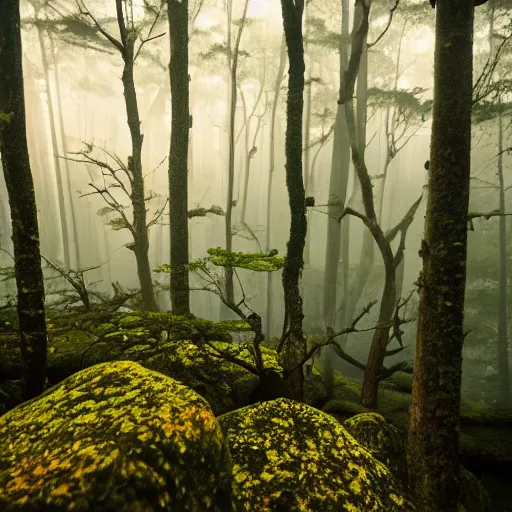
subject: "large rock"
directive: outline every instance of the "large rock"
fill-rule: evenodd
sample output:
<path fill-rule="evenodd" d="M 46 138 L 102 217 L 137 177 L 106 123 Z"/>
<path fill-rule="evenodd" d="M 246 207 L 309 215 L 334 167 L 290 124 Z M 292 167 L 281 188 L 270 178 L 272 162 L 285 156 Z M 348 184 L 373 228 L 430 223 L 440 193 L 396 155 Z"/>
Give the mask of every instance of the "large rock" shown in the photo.
<path fill-rule="evenodd" d="M 251 512 L 275 510 L 280 511 L 382 511 L 393 512 L 414 510 L 407 500 L 400 484 L 382 463 L 370 455 L 335 419 L 307 405 L 284 398 L 247 407 L 224 415 L 218 418 L 222 428 L 228 437 L 233 463 L 233 495 L 238 510 Z"/>
<path fill-rule="evenodd" d="M 347 420 L 343 423 L 343 427 L 374 457 L 385 465 L 397 479 L 405 485 L 407 485 L 407 464 L 405 440 L 405 436 L 395 427 L 388 422 L 384 417 L 377 413 L 370 412 L 356 415 Z"/>
<path fill-rule="evenodd" d="M 206 401 L 177 381 L 132 362 L 126 361 L 96 365 L 71 376 L 39 397 L 17 407 L 0 418 L 0 511 L 5 512 L 18 510 L 131 511 L 231 511 L 230 459 L 223 435 Z"/>

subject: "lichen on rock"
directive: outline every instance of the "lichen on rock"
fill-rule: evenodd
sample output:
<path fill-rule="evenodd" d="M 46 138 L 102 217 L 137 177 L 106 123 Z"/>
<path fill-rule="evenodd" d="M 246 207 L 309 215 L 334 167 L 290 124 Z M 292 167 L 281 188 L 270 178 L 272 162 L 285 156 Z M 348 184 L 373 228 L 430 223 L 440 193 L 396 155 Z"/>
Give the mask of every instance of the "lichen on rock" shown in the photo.
<path fill-rule="evenodd" d="M 332 417 L 307 405 L 284 398 L 251 406 L 220 416 L 218 420 L 228 439 L 233 462 L 233 495 L 237 510 L 254 512 L 274 510 L 299 511 L 319 511 L 382 512 L 412 511 L 413 507 L 407 500 L 400 484 L 383 464 L 372 456 Z"/>
<path fill-rule="evenodd" d="M 388 422 L 381 414 L 371 412 L 356 415 L 347 420 L 343 423 L 343 427 L 375 458 L 383 463 L 402 484 L 407 485 L 407 464 L 405 438 L 403 434 L 395 427 Z"/>
<path fill-rule="evenodd" d="M 17 407 L 0 418 L 0 510 L 6 512 L 18 510 L 87 511 L 111 510 L 122 511 L 231 511 L 230 466 L 229 453 L 222 433 L 210 408 L 204 399 L 177 381 L 129 361 L 95 365 L 69 377 L 40 396 Z"/>

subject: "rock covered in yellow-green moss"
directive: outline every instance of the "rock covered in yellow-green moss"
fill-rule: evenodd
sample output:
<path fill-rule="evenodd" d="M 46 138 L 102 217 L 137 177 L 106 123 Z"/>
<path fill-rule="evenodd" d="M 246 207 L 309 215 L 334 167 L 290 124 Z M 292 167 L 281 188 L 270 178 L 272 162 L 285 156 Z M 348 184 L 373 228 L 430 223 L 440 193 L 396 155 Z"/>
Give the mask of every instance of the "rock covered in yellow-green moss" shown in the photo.
<path fill-rule="evenodd" d="M 220 357 L 216 357 L 215 349 L 233 356 L 250 364 L 254 364 L 249 344 L 245 343 L 236 345 L 220 342 L 212 342 L 214 349 L 206 344 L 197 343 L 187 340 L 170 340 L 158 346 L 158 350 L 141 352 L 139 357 L 134 354 L 129 356 L 137 359 L 139 363 L 146 367 L 177 379 L 198 392 L 208 401 L 215 415 L 220 415 L 246 405 L 250 402 L 250 395 L 258 384 L 258 377 L 245 369 Z M 261 347 L 265 368 L 281 371 L 278 361 L 276 351 Z"/>
<path fill-rule="evenodd" d="M 414 509 L 407 501 L 400 484 L 383 464 L 372 456 L 333 418 L 307 405 L 284 398 L 243 408 L 219 417 L 219 422 L 228 438 L 233 462 L 233 496 L 238 510 L 252 512 L 278 510 L 282 511 L 383 512 L 409 511 Z"/>
<path fill-rule="evenodd" d="M 231 511 L 230 460 L 224 437 L 208 405 L 200 396 L 177 381 L 128 361 L 96 365 L 71 376 L 39 397 L 21 405 L 0 418 L 0 511 L 5 512 L 17 510 L 130 511 Z"/>
<path fill-rule="evenodd" d="M 343 427 L 374 457 L 385 465 L 393 474 L 397 478 L 405 485 L 407 484 L 407 464 L 405 440 L 405 436 L 395 427 L 388 422 L 384 417 L 377 413 L 370 412 L 356 415 L 347 420 L 343 423 Z"/>

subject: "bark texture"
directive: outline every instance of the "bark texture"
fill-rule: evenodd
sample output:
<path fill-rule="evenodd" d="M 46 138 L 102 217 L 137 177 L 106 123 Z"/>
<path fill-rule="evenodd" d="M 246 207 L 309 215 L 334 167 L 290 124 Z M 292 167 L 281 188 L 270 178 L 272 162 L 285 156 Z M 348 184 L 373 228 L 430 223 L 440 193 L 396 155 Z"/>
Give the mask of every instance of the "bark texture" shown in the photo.
<path fill-rule="evenodd" d="M 304 5 L 303 0 L 281 0 L 284 29 L 289 61 L 289 73 L 287 107 L 287 121 L 285 143 L 286 169 L 286 183 L 288 192 L 291 218 L 290 233 L 287 245 L 287 255 L 282 277 L 288 334 L 285 346 L 285 374 L 287 369 L 294 368 L 287 376 L 292 394 L 295 399 L 302 400 L 304 379 L 302 365 L 296 366 L 306 355 L 306 344 L 302 329 L 303 316 L 303 302 L 299 285 L 304 262 L 303 258 L 307 228 L 306 210 L 302 166 L 302 128 L 304 101 L 303 97 L 305 84 L 304 75 L 305 70 L 302 25 Z"/>
<path fill-rule="evenodd" d="M 44 286 L 40 255 L 38 223 L 34 189 L 27 146 L 20 24 L 19 0 L 5 0 L 0 3 L 0 150 L 2 163 L 8 194 L 11 213 L 15 274 L 17 289 L 17 303 L 20 331 L 22 374 L 22 393 L 24 401 L 37 396 L 44 390 L 46 366 L 47 342 L 44 303 Z"/>
<path fill-rule="evenodd" d="M 170 236 L 171 243 L 170 258 L 172 272 L 171 277 L 171 295 L 172 309 L 175 314 L 186 315 L 190 313 L 190 301 L 188 265 L 189 261 L 188 238 L 188 155 L 190 120 L 189 107 L 188 39 L 188 0 L 167 0 L 170 41 L 170 82 L 172 102 L 172 121 L 169 162 Z"/>
<path fill-rule="evenodd" d="M 158 308 L 154 293 L 148 255 L 149 245 L 143 174 L 142 169 L 142 153 L 143 135 L 140 128 L 140 118 L 134 79 L 135 43 L 135 31 L 126 27 L 121 0 L 116 0 L 117 16 L 121 39 L 121 46 L 120 50 L 124 63 L 122 78 L 128 126 L 130 132 L 132 147 L 132 154 L 129 160 L 129 170 L 131 174 L 131 199 L 133 210 L 133 231 L 134 243 L 133 248 L 136 258 L 138 275 L 144 307 L 157 312 Z"/>
<path fill-rule="evenodd" d="M 420 300 L 412 399 L 409 430 L 409 479 L 411 491 L 416 495 L 418 510 L 424 512 L 456 512 L 459 490 L 459 466 L 458 457 L 463 331 L 463 323 L 467 246 L 467 221 L 469 194 L 471 125 L 473 17 L 473 4 L 465 0 L 442 0 L 437 4 L 433 117 L 429 182 L 425 232 L 422 247 L 423 269 L 420 278 Z"/>

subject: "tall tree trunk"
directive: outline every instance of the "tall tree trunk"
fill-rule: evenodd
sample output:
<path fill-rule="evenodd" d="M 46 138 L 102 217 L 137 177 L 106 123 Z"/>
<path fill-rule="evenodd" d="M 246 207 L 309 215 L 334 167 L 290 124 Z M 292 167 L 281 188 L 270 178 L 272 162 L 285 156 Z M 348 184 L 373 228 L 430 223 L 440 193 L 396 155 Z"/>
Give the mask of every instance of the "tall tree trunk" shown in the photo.
<path fill-rule="evenodd" d="M 264 91 L 266 68 L 265 63 L 263 66 L 263 74 L 261 78 L 259 91 L 254 103 L 252 110 L 248 112 L 247 104 L 242 89 L 240 93 L 243 105 L 244 119 L 244 124 L 242 130 L 244 134 L 244 178 L 242 186 L 241 221 L 242 223 L 246 222 L 248 199 L 248 194 L 250 178 L 251 162 L 257 151 L 256 141 L 262 125 L 262 120 L 263 114 L 258 116 L 251 144 L 250 137 L 252 122 L 257 108 L 261 100 Z"/>
<path fill-rule="evenodd" d="M 229 151 L 228 158 L 228 185 L 226 209 L 225 224 L 226 251 L 232 251 L 232 219 L 235 163 L 235 129 L 237 97 L 237 77 L 239 54 L 240 43 L 246 20 L 248 7 L 248 0 L 245 0 L 243 13 L 236 37 L 235 43 L 233 49 L 231 46 L 231 32 L 233 0 L 228 0 L 228 39 L 227 43 L 228 47 L 227 56 L 230 75 L 230 104 L 228 134 L 229 139 L 228 146 Z M 228 303 L 234 304 L 234 292 L 233 269 L 231 266 L 225 266 L 225 289 L 226 299 Z"/>
<path fill-rule="evenodd" d="M 498 402 L 501 408 L 507 408 L 509 404 L 510 399 L 509 361 L 508 346 L 508 326 L 507 281 L 508 277 L 507 252 L 507 233 L 506 224 L 507 222 L 505 200 L 505 189 L 503 171 L 503 118 L 501 110 L 498 119 L 498 164 L 499 194 L 499 210 L 500 214 L 499 221 L 499 307 L 498 334 L 498 341 L 497 352 L 499 383 L 499 393 Z"/>
<path fill-rule="evenodd" d="M 142 149 L 143 137 L 140 127 L 140 118 L 134 79 L 134 52 L 135 40 L 132 30 L 126 27 L 123 11 L 122 0 L 116 0 L 117 16 L 121 37 L 123 51 L 121 52 L 124 62 L 122 77 L 127 118 L 127 122 L 131 136 L 132 154 L 129 158 L 129 169 L 132 175 L 131 190 L 131 199 L 133 210 L 134 243 L 133 248 L 136 258 L 138 275 L 144 307 L 157 312 L 158 308 L 155 298 L 148 255 L 149 243 L 147 224 L 147 217 L 144 188 L 144 178 L 142 170 Z"/>
<path fill-rule="evenodd" d="M 357 146 L 360 155 L 364 157 L 366 145 L 367 101 L 368 78 L 367 37 L 365 35 L 360 61 L 358 74 L 356 94 L 356 125 Z M 359 264 L 354 277 L 350 290 L 349 298 L 350 304 L 347 312 L 348 318 L 352 318 L 356 310 L 364 290 L 368 281 L 374 260 L 374 241 L 369 230 L 363 228 L 363 239 Z M 362 4 L 356 1 L 354 20 L 354 27 L 357 27 L 361 21 L 363 14 Z M 356 178 L 354 186 L 359 189 L 360 181 Z"/>
<path fill-rule="evenodd" d="M 339 318 L 341 322 L 340 327 L 345 326 L 354 315 L 370 274 L 374 259 L 374 241 L 370 232 L 363 228 L 363 238 L 360 258 L 356 272 L 349 287 L 349 257 L 350 231 L 353 220 L 348 217 L 343 219 L 341 243 L 342 249 L 345 253 L 342 257 L 342 270 L 346 280 L 343 286 L 350 288 L 344 294 L 341 310 L 342 314 Z M 357 78 L 356 103 L 356 142 L 359 153 L 364 157 L 366 141 L 368 66 L 367 51 L 367 35 L 365 35 L 360 58 Z M 360 197 L 360 183 L 356 173 L 354 184 L 354 189 L 348 201 L 348 206 L 352 206 L 355 201 Z M 356 0 L 354 16 L 354 27 L 359 27 L 364 14 L 361 3 Z M 340 338 L 340 344 L 343 348 L 348 340 L 348 334 Z"/>
<path fill-rule="evenodd" d="M 305 33 L 304 48 L 305 54 L 308 58 L 307 73 L 305 84 L 304 122 L 303 137 L 304 156 L 303 159 L 303 171 L 305 194 L 313 197 L 314 193 L 310 180 L 311 156 L 310 146 L 311 140 L 311 132 L 312 97 L 313 62 L 309 54 L 308 41 L 310 23 L 308 22 L 309 14 L 307 1 L 305 5 L 304 18 Z M 310 232 L 308 229 L 306 236 L 304 255 L 304 263 L 309 266 L 310 260 L 310 243 L 311 239 Z M 307 222 L 309 223 L 310 216 L 307 210 Z"/>
<path fill-rule="evenodd" d="M 304 99 L 304 74 L 305 68 L 302 30 L 303 0 L 281 0 L 284 29 L 289 59 L 289 74 L 287 108 L 287 121 L 285 145 L 286 165 L 286 183 L 288 192 L 291 218 L 290 233 L 287 245 L 287 255 L 282 277 L 286 311 L 288 336 L 285 346 L 285 369 L 293 398 L 303 401 L 303 387 L 304 379 L 302 365 L 297 365 L 304 359 L 306 352 L 306 342 L 302 331 L 303 313 L 303 302 L 299 288 L 301 273 L 304 265 L 303 256 L 307 227 L 305 196 L 302 169 L 302 130 Z"/>
<path fill-rule="evenodd" d="M 38 20 L 36 24 L 39 44 L 41 52 L 43 69 L 45 80 L 47 99 L 48 113 L 54 162 L 59 210 L 59 216 L 61 228 L 63 248 L 64 266 L 66 269 L 70 269 L 71 262 L 70 255 L 69 235 L 66 214 L 64 191 L 62 180 L 62 174 L 60 164 L 58 143 L 53 102 L 53 95 L 50 80 L 49 65 L 43 38 L 43 29 L 41 25 L 42 21 Z"/>
<path fill-rule="evenodd" d="M 22 387 L 22 398 L 27 400 L 39 395 L 44 389 L 46 374 L 47 338 L 45 319 L 44 286 L 40 253 L 36 203 L 27 145 L 21 40 L 19 0 L 3 0 L 0 4 L 0 151 L 4 175 L 8 193 L 11 213 L 15 274 L 17 289 L 17 304 L 21 349 Z"/>
<path fill-rule="evenodd" d="M 54 40 L 51 31 L 47 32 L 50 43 L 50 52 L 54 68 L 56 93 L 57 99 L 57 114 L 61 139 L 63 154 L 68 156 L 68 150 L 62 108 L 62 98 L 60 88 L 60 78 L 58 58 L 55 51 Z M 79 237 L 76 216 L 76 209 L 74 203 L 69 168 L 69 164 L 68 160 L 64 160 L 64 165 L 66 184 L 66 190 L 69 201 L 69 210 L 71 218 L 71 225 L 73 237 L 73 244 L 75 252 L 74 266 L 77 270 L 81 268 L 80 258 Z"/>
<path fill-rule="evenodd" d="M 459 492 L 459 443 L 464 303 L 467 249 L 467 226 L 470 174 L 472 81 L 473 3 L 465 0 L 438 0 L 436 7 L 436 31 L 434 77 L 433 118 L 425 233 L 421 251 L 423 266 L 420 282 L 420 299 L 408 447 L 410 489 L 416 496 L 417 507 L 420 512 L 456 512 Z"/>
<path fill-rule="evenodd" d="M 275 146 L 276 116 L 280 93 L 281 84 L 283 80 L 286 57 L 286 49 L 285 38 L 283 37 L 281 45 L 279 64 L 274 86 L 270 124 L 269 157 L 269 172 L 268 177 L 267 200 L 266 223 L 267 228 L 266 233 L 266 247 L 267 251 L 271 249 L 271 231 L 272 209 L 272 199 L 273 181 L 275 166 Z M 275 314 L 273 307 L 273 278 L 274 272 L 267 272 L 267 290 L 266 311 L 267 331 L 271 336 L 273 332 L 273 318 Z"/>
<path fill-rule="evenodd" d="M 350 214 L 362 220 L 378 247 L 384 264 L 385 276 L 385 283 L 380 306 L 378 325 L 375 331 L 369 353 L 361 393 L 361 403 L 367 407 L 376 407 L 379 379 L 389 339 L 389 332 L 396 301 L 396 268 L 403 258 L 404 242 L 406 234 L 420 201 L 420 198 L 413 204 L 400 223 L 391 230 L 392 234 L 384 234 L 377 220 L 371 180 L 365 163 L 364 152 L 365 147 L 363 125 L 361 121 L 365 115 L 365 103 L 359 107 L 359 121 L 357 125 L 351 100 L 360 63 L 367 46 L 366 42 L 369 25 L 369 14 L 371 2 L 364 0 L 356 0 L 356 8 L 360 14 L 356 19 L 356 23 L 352 32 L 351 54 L 346 75 L 347 83 L 346 90 L 341 92 L 339 103 L 345 105 L 349 138 L 351 147 L 352 159 L 358 178 L 365 213 L 363 214 L 349 207 L 345 209 L 345 214 Z M 400 231 L 401 237 L 399 247 L 394 256 L 390 243 Z"/>
<path fill-rule="evenodd" d="M 346 117 L 346 110 L 344 105 L 337 105 L 337 111 L 335 123 L 329 189 L 327 241 L 324 278 L 323 314 L 324 318 L 324 326 L 335 328 L 335 321 L 337 309 L 338 273 L 341 248 L 341 229 L 339 219 L 345 207 L 350 167 L 350 146 L 348 136 Z M 348 61 L 349 37 L 349 0 L 342 0 L 341 27 L 341 35 L 339 47 L 339 58 L 340 96 L 346 87 L 345 75 Z M 342 277 L 342 304 L 346 304 L 346 292 L 348 288 L 344 273 Z M 340 321 L 344 322 L 344 313 Z M 348 218 L 341 221 L 345 224 Z"/>
<path fill-rule="evenodd" d="M 172 309 L 175 314 L 186 315 L 190 313 L 189 280 L 188 265 L 189 261 L 188 240 L 188 149 L 190 122 L 189 105 L 188 39 L 188 0 L 167 0 L 170 41 L 170 77 L 172 104 L 172 123 L 169 162 L 170 232 L 171 251 L 170 255 L 171 269 L 171 295 Z"/>

